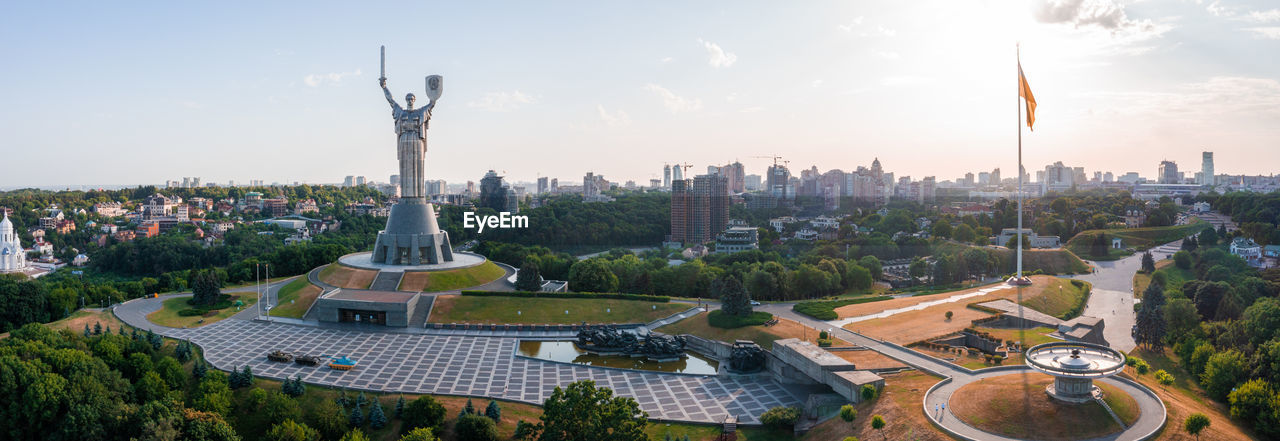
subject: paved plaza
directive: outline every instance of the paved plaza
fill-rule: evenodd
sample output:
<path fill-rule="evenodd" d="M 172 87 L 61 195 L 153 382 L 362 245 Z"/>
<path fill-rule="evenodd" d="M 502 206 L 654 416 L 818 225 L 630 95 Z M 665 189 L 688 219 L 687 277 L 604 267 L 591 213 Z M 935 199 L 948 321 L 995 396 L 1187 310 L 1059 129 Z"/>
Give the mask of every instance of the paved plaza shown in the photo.
<path fill-rule="evenodd" d="M 805 393 L 793 391 L 766 377 L 726 377 L 655 373 L 583 366 L 516 357 L 517 338 L 366 332 L 231 319 L 198 328 L 160 330 L 167 336 L 191 340 L 203 348 L 207 360 L 222 371 L 249 365 L 257 376 L 280 379 L 301 376 L 306 383 L 392 393 L 439 394 L 498 398 L 541 405 L 554 388 L 587 378 L 613 390 L 617 395 L 635 398 L 651 419 L 719 424 L 727 415 L 737 415 L 742 423 L 753 424 L 764 411 L 775 406 L 800 406 Z M 315 355 L 348 356 L 359 362 L 351 372 L 267 361 L 264 355 L 275 349 Z"/>

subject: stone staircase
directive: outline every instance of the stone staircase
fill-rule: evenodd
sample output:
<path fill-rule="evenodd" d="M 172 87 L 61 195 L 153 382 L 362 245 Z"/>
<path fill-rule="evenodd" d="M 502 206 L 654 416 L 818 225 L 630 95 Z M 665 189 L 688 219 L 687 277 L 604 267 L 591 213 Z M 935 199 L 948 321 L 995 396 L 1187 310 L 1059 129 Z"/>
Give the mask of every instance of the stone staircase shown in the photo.
<path fill-rule="evenodd" d="M 404 273 L 400 272 L 380 271 L 371 284 L 369 289 L 379 291 L 397 291 Z"/>
<path fill-rule="evenodd" d="M 409 319 L 407 327 L 412 328 L 421 328 L 425 327 L 435 296 L 419 294 L 415 300 L 416 304 L 413 313 Z"/>

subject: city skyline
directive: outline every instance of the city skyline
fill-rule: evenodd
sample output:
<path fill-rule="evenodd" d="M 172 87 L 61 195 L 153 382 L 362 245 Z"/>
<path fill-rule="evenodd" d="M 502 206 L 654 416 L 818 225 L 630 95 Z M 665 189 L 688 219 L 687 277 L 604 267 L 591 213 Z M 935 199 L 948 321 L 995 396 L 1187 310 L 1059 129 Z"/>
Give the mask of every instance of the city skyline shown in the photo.
<path fill-rule="evenodd" d="M 1280 132 L 1280 60 L 1251 57 L 1280 46 L 1280 11 L 1261 2 L 1112 3 L 1102 2 L 1025 2 L 1009 8 L 1002 2 L 931 3 L 925 15 L 884 3 L 845 5 L 704 4 L 680 7 L 677 19 L 665 5 L 620 6 L 579 3 L 485 9 L 462 6 L 411 6 L 402 33 L 368 32 L 385 24 L 387 8 L 264 6 L 251 17 L 230 6 L 121 8 L 91 5 L 62 12 L 21 4 L 2 21 L 5 40 L 25 42 L 0 48 L 8 59 L 25 61 L 0 74 L 7 159 L 19 165 L 0 182 L 2 188 L 157 184 L 191 175 L 207 182 L 337 183 L 348 174 L 379 180 L 395 173 L 385 108 L 377 89 L 377 46 L 387 44 L 389 88 L 398 96 L 421 91 L 422 76 L 439 73 L 449 79 L 428 145 L 426 178 L 454 182 L 477 181 L 487 169 L 505 171 L 512 182 L 532 182 L 539 176 L 574 178 L 592 170 L 617 182 L 661 178 L 661 163 L 693 163 L 691 174 L 739 159 L 750 174 L 762 174 L 769 161 L 751 156 L 778 154 L 791 161 L 791 167 L 852 170 L 877 158 L 898 175 L 953 180 L 967 172 L 1014 168 L 1013 41 L 1022 41 L 1022 65 L 1040 103 L 1036 131 L 1023 133 L 1028 171 L 1060 160 L 1086 169 L 1153 176 L 1161 158 L 1177 162 L 1183 170 L 1197 170 L 1201 151 L 1215 151 L 1217 174 L 1271 175 L 1280 165 L 1273 141 Z M 53 23 L 73 31 L 31 40 Z M 352 149 L 371 153 L 336 162 L 332 158 Z M 83 108 L 69 121 L 65 108 Z"/>

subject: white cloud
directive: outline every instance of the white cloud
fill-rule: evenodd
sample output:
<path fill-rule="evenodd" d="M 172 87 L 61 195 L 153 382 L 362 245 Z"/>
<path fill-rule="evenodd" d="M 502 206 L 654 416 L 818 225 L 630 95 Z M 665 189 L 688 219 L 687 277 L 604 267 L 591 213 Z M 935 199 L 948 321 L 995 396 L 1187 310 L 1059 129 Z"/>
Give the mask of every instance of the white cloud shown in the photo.
<path fill-rule="evenodd" d="M 838 25 L 839 29 L 845 32 L 852 32 L 852 30 L 863 23 L 865 17 L 859 16 L 855 18 L 850 22 L 851 23 Z"/>
<path fill-rule="evenodd" d="M 811 87 L 817 88 L 818 87 L 822 86 L 824 82 L 822 79 L 816 79 L 811 82 Z"/>
<path fill-rule="evenodd" d="M 906 76 L 896 76 L 886 77 L 881 80 L 881 84 L 885 86 L 901 86 L 920 85 L 933 83 L 935 80 L 934 78 L 908 75 Z"/>
<path fill-rule="evenodd" d="M 1280 40 L 1280 27 L 1255 27 L 1253 28 L 1246 28 L 1246 30 L 1253 32 L 1257 38 Z"/>
<path fill-rule="evenodd" d="M 361 69 L 358 69 L 353 72 L 330 73 L 324 74 L 312 74 L 306 75 L 303 79 L 304 84 L 310 87 L 318 87 L 326 84 L 331 85 L 335 85 L 340 83 L 348 77 L 357 77 L 362 75 Z"/>
<path fill-rule="evenodd" d="M 1206 9 L 1209 13 L 1215 16 L 1233 16 L 1234 12 L 1221 5 L 1219 1 L 1214 1 L 1207 6 Z"/>
<path fill-rule="evenodd" d="M 896 30 L 888 28 L 881 26 L 877 26 L 877 32 L 882 35 L 888 37 L 892 37 L 896 36 Z"/>
<path fill-rule="evenodd" d="M 708 54 L 709 58 L 708 62 L 710 66 L 717 68 L 728 67 L 732 66 L 737 60 L 736 54 L 723 50 L 718 44 L 700 39 L 697 39 L 699 43 L 704 46 Z"/>
<path fill-rule="evenodd" d="M 1270 118 L 1280 116 L 1280 81 L 1267 78 L 1233 77 L 1213 77 L 1203 82 L 1184 84 L 1168 91 L 1146 91 L 1115 93 L 1101 93 L 1088 95 L 1114 100 L 1121 104 L 1115 108 L 1123 113 L 1145 115 L 1154 115 L 1158 118 L 1175 119 L 1192 122 L 1205 122 L 1207 118 L 1223 115 Z"/>
<path fill-rule="evenodd" d="M 507 112 L 515 110 L 523 105 L 535 103 L 536 99 L 517 90 L 513 92 L 491 92 L 487 93 L 478 99 L 468 102 L 467 106 L 493 112 Z"/>
<path fill-rule="evenodd" d="M 875 51 L 875 55 L 881 58 L 891 60 L 895 60 L 900 59 L 900 55 L 896 52 L 890 51 Z"/>
<path fill-rule="evenodd" d="M 1260 11 L 1250 11 L 1247 15 L 1243 16 L 1243 19 L 1249 21 L 1257 23 L 1261 23 L 1280 22 L 1280 9 L 1270 9 L 1272 10 Z"/>
<path fill-rule="evenodd" d="M 613 113 L 608 112 L 603 106 L 598 104 L 597 109 L 600 118 L 608 127 L 624 127 L 631 124 L 631 120 L 628 114 L 624 111 L 620 109 Z"/>
<path fill-rule="evenodd" d="M 666 64 L 671 62 L 675 60 L 674 59 L 673 57 L 665 57 L 660 60 L 661 65 L 662 64 Z"/>
<path fill-rule="evenodd" d="M 663 100 L 664 105 L 671 113 L 680 113 L 698 110 L 702 108 L 702 103 L 700 99 L 690 99 L 677 95 L 671 91 L 661 86 L 654 84 L 646 84 L 645 90 L 651 91 L 659 95 Z"/>
<path fill-rule="evenodd" d="M 1151 31 L 1156 25 L 1150 20 L 1136 20 L 1129 18 L 1125 10 L 1124 6 L 1112 0 L 1040 0 L 1033 13 L 1034 17 L 1042 23 L 1059 24 L 1069 24 L 1079 28 L 1095 26 L 1113 33 L 1124 31 Z M 1210 10 L 1213 11 L 1214 5 L 1209 5 Z"/>

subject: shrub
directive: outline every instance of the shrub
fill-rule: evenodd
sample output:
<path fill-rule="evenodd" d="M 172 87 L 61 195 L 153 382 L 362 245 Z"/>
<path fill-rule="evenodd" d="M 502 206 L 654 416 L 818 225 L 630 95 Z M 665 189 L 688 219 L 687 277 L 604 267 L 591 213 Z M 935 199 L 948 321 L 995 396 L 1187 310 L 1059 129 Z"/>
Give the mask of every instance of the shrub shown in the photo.
<path fill-rule="evenodd" d="M 738 316 L 727 314 L 720 310 L 710 311 L 707 316 L 708 324 L 716 328 L 729 329 L 750 326 L 762 325 L 773 318 L 771 313 L 760 311 L 753 312 L 745 316 Z"/>
<path fill-rule="evenodd" d="M 1148 374 L 1150 367 L 1145 360 L 1139 360 L 1135 367 L 1139 375 L 1143 375 Z"/>
<path fill-rule="evenodd" d="M 817 342 L 819 347 L 829 347 L 833 345 L 833 340 L 831 339 L 825 338 L 821 338 L 817 340 Z"/>
<path fill-rule="evenodd" d="M 183 317 L 196 316 L 202 316 L 206 314 L 210 311 L 206 309 L 199 309 L 189 308 L 178 311 L 178 315 Z"/>
<path fill-rule="evenodd" d="M 467 414 L 458 419 L 454 426 L 454 431 L 459 441 L 495 441 L 499 440 L 496 426 L 493 420 L 484 416 L 473 414 Z"/>
<path fill-rule="evenodd" d="M 858 411 L 851 404 L 847 404 L 842 406 L 840 411 L 840 415 L 843 420 L 847 422 L 851 422 L 856 419 Z"/>
<path fill-rule="evenodd" d="M 829 335 L 828 331 L 822 330 L 824 331 L 820 331 L 818 339 L 822 340 L 829 339 Z"/>
<path fill-rule="evenodd" d="M 993 355 L 992 357 L 992 361 L 996 364 L 1002 364 L 1002 361 L 1003 363 L 1005 357 L 1003 356 L 997 355 Z"/>
<path fill-rule="evenodd" d="M 417 428 L 424 428 L 437 429 L 443 425 L 445 418 L 445 410 L 443 406 L 436 401 L 433 397 L 427 396 L 422 396 L 408 404 L 403 411 L 403 418 L 404 424 L 401 430 L 406 433 Z"/>
<path fill-rule="evenodd" d="M 860 392 L 861 398 L 866 401 L 874 400 L 878 395 L 878 390 L 873 386 L 869 384 L 862 385 Z"/>
<path fill-rule="evenodd" d="M 950 321 L 953 317 L 954 314 L 953 311 L 946 311 L 945 316 L 946 320 Z"/>
<path fill-rule="evenodd" d="M 770 409 L 761 415 L 760 419 L 762 423 L 768 426 L 781 429 L 788 429 L 792 427 L 799 418 L 799 409 L 793 407 L 779 406 Z"/>

